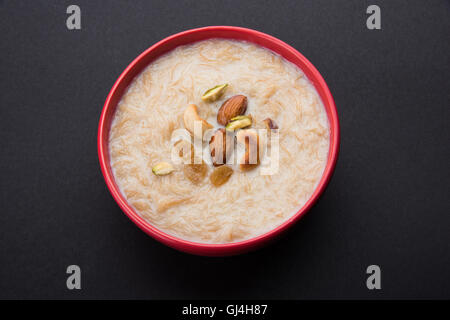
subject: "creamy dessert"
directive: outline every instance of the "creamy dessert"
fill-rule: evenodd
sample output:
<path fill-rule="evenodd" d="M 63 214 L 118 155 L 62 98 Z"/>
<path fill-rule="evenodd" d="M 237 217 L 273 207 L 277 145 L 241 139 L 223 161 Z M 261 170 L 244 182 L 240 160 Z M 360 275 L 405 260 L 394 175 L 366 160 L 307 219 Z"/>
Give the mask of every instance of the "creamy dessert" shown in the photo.
<path fill-rule="evenodd" d="M 111 165 L 115 180 L 127 201 L 148 223 L 169 234 L 188 240 L 205 243 L 224 243 L 240 241 L 260 235 L 283 223 L 299 210 L 311 196 L 317 186 L 326 166 L 329 149 L 329 125 L 326 111 L 316 90 L 300 69 L 271 51 L 247 42 L 219 39 L 211 39 L 179 47 L 154 61 L 134 79 L 118 104 L 109 134 L 109 148 Z"/>

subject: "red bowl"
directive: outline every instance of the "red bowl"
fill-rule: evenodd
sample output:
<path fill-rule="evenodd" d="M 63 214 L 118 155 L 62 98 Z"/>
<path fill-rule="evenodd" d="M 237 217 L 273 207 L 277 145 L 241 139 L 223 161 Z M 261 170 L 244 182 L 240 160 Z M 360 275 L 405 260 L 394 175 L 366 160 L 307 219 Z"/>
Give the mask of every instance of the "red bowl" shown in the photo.
<path fill-rule="evenodd" d="M 334 170 L 338 155 L 340 138 L 338 117 L 334 101 L 326 83 L 315 67 L 301 54 L 296 50 L 282 41 L 271 36 L 254 30 L 244 28 L 227 26 L 212 26 L 185 31 L 168 37 L 152 46 L 142 53 L 127 67 L 114 84 L 105 102 L 100 119 L 98 131 L 98 152 L 101 169 L 108 188 L 115 200 L 127 216 L 140 228 L 149 235 L 168 246 L 188 253 L 209 256 L 222 256 L 240 254 L 258 248 L 274 239 L 300 219 L 315 203 L 326 187 Z M 108 146 L 109 131 L 115 110 L 126 89 L 133 79 L 138 74 L 155 59 L 179 46 L 210 38 L 222 38 L 248 41 L 271 50 L 299 67 L 313 84 L 318 92 L 326 109 L 330 126 L 330 146 L 327 164 L 322 177 L 312 196 L 298 212 L 279 226 L 268 232 L 247 240 L 233 243 L 221 244 L 208 244 L 189 241 L 170 235 L 153 226 L 138 215 L 130 205 L 121 193 L 116 183 L 110 166 Z"/>

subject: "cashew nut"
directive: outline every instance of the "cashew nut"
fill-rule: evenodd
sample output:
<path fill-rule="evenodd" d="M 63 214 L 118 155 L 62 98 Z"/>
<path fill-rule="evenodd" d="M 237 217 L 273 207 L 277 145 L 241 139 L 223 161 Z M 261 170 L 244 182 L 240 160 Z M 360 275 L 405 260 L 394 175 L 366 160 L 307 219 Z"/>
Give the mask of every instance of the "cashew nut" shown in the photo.
<path fill-rule="evenodd" d="M 190 104 L 185 111 L 184 114 L 183 118 L 185 127 L 188 131 L 196 137 L 202 139 L 203 137 L 204 132 L 208 129 L 214 128 L 213 127 L 213 126 L 199 116 L 198 113 L 197 106 L 193 104 Z M 195 125 L 196 123 L 200 123 L 199 124 L 196 131 L 195 129 Z"/>

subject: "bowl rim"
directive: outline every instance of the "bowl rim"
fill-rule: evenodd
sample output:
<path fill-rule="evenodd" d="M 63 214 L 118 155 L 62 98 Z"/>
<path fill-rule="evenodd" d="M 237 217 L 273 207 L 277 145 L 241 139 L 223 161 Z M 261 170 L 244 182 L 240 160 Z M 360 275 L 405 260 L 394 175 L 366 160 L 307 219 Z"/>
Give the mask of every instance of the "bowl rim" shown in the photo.
<path fill-rule="evenodd" d="M 103 107 L 98 126 L 97 149 L 101 170 L 107 186 L 114 199 L 122 210 L 140 229 L 157 240 L 173 248 L 193 254 L 211 256 L 221 256 L 238 254 L 255 249 L 284 232 L 302 218 L 316 202 L 324 191 L 330 180 L 335 168 L 340 148 L 340 127 L 335 102 L 325 81 L 319 72 L 310 61 L 294 48 L 282 41 L 274 37 L 256 30 L 241 27 L 229 26 L 209 26 L 184 31 L 174 34 L 161 40 L 141 53 L 128 65 L 115 82 L 107 97 Z M 334 133 L 330 138 L 330 146 L 327 163 L 320 180 L 311 196 L 298 211 L 275 228 L 257 236 L 237 242 L 225 243 L 204 243 L 183 239 L 165 232 L 143 219 L 128 203 L 116 184 L 107 160 L 109 153 L 108 145 L 103 135 L 109 136 L 109 128 L 106 124 L 108 120 L 107 115 L 116 111 L 117 103 L 112 103 L 112 99 L 116 94 L 118 87 L 143 58 L 156 49 L 178 38 L 205 31 L 211 32 L 211 38 L 227 38 L 222 36 L 217 36 L 217 33 L 228 32 L 234 32 L 243 33 L 250 37 L 247 41 L 267 49 L 273 52 L 273 50 L 263 45 L 253 41 L 255 37 L 266 40 L 288 52 L 301 60 L 304 65 L 301 69 L 303 73 L 305 68 L 315 77 L 314 81 L 308 77 L 318 92 L 320 87 L 324 96 L 319 95 L 324 105 L 328 104 L 329 108 L 327 115 L 330 126 L 330 131 L 334 128 Z M 277 54 L 288 60 L 283 54 Z M 158 55 L 153 61 L 162 55 Z M 235 39 L 241 41 L 243 39 Z M 197 41 L 189 41 L 193 43 Z"/>

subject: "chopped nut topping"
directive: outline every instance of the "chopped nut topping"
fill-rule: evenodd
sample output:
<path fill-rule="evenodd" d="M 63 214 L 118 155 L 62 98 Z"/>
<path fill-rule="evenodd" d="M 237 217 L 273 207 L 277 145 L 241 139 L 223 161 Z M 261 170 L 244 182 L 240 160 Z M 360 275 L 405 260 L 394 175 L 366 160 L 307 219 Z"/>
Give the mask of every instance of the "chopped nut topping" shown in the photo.
<path fill-rule="evenodd" d="M 228 124 L 226 126 L 226 130 L 229 131 L 236 131 L 236 130 L 250 126 L 252 123 L 252 119 L 250 115 L 246 116 L 239 116 L 232 118 Z"/>
<path fill-rule="evenodd" d="M 195 135 L 202 140 L 204 132 L 208 129 L 214 128 L 213 127 L 213 126 L 203 119 L 199 117 L 198 112 L 197 106 L 193 104 L 190 104 L 185 111 L 184 114 L 183 118 L 185 127 L 192 135 Z M 194 130 L 196 122 L 200 122 L 201 127 L 199 128 L 202 130 L 198 130 L 196 131 Z"/>
<path fill-rule="evenodd" d="M 264 119 L 263 121 L 265 124 L 268 130 L 274 129 L 278 129 L 278 125 L 271 119 L 269 118 Z"/>
<path fill-rule="evenodd" d="M 169 163 L 165 162 L 160 162 L 152 167 L 152 171 L 155 175 L 160 176 L 169 174 L 174 171 L 174 170 L 173 166 Z"/>
<path fill-rule="evenodd" d="M 208 90 L 203 94 L 202 99 L 202 100 L 210 102 L 213 102 L 217 100 L 223 95 L 226 90 L 228 86 L 228 84 L 221 84 L 223 85 L 218 85 Z"/>
<path fill-rule="evenodd" d="M 242 115 L 246 112 L 247 106 L 247 97 L 243 95 L 235 95 L 224 102 L 218 111 L 217 120 L 218 123 L 225 126 L 231 119 L 237 116 Z"/>

